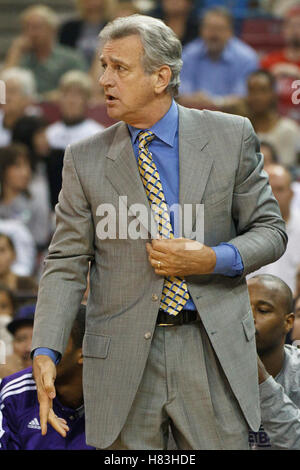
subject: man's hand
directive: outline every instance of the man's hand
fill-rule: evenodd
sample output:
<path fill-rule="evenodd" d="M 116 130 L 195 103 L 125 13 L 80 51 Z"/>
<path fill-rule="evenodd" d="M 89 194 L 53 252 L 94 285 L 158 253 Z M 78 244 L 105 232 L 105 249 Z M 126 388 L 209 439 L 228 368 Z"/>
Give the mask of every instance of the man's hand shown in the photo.
<path fill-rule="evenodd" d="M 66 437 L 66 433 L 69 429 L 65 420 L 56 416 L 53 410 L 52 405 L 53 399 L 56 395 L 55 390 L 54 383 L 56 376 L 56 368 L 51 358 L 44 355 L 39 355 L 34 358 L 33 363 L 33 373 L 37 388 L 38 399 L 40 406 L 40 422 L 42 435 L 46 435 L 47 431 L 47 421 L 62 437 Z"/>
<path fill-rule="evenodd" d="M 13 67 L 18 65 L 23 54 L 29 51 L 32 47 L 32 43 L 29 37 L 25 35 L 23 35 L 16 38 L 15 38 L 10 47 L 5 60 L 4 67 L 5 68 Z"/>
<path fill-rule="evenodd" d="M 266 380 L 267 380 L 270 375 L 267 371 L 263 363 L 259 357 L 260 356 L 257 356 L 258 370 L 258 378 L 259 384 L 260 384 Z"/>
<path fill-rule="evenodd" d="M 167 276 L 177 276 L 184 277 L 189 275 L 206 274 L 213 272 L 216 262 L 216 256 L 213 249 L 198 242 L 183 238 L 174 239 L 158 239 L 152 240 L 152 243 L 147 243 L 147 250 L 149 262 L 153 267 L 156 274 L 166 277 Z"/>

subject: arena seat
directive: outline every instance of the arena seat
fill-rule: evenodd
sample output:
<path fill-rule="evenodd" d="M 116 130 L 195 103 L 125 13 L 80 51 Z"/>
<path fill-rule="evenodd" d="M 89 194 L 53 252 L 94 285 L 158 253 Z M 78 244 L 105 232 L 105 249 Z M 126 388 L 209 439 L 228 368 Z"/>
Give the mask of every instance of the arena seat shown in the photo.
<path fill-rule="evenodd" d="M 278 18 L 266 18 L 259 17 L 255 18 L 244 19 L 241 32 L 241 39 L 251 46 L 259 53 L 266 53 L 276 49 L 281 49 L 284 45 L 284 40 L 281 32 L 282 28 L 282 20 Z"/>

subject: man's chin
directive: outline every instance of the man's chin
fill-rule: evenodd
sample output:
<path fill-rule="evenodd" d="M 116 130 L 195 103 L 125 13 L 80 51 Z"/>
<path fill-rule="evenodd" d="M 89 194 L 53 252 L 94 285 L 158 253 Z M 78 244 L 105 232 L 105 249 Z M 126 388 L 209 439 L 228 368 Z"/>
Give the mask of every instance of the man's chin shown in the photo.
<path fill-rule="evenodd" d="M 112 119 L 116 120 L 120 120 L 120 112 L 119 112 L 112 106 L 106 106 L 106 111 L 108 116 Z"/>

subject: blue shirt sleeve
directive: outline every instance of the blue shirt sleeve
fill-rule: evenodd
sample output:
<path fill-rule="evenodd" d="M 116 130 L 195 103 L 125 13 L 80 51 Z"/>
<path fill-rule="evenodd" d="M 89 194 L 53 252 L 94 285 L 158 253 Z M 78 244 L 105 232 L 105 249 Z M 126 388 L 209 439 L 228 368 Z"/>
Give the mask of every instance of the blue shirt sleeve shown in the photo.
<path fill-rule="evenodd" d="M 39 355 L 45 355 L 51 358 L 56 366 L 56 364 L 58 364 L 61 358 L 61 354 L 58 352 L 48 348 L 38 348 L 34 350 L 33 357 L 35 357 Z"/>
<path fill-rule="evenodd" d="M 244 269 L 243 263 L 240 254 L 238 250 L 234 245 L 227 243 L 222 243 L 216 247 L 212 247 L 216 254 L 216 264 L 213 273 L 225 275 L 230 277 L 234 277 L 242 274 Z"/>

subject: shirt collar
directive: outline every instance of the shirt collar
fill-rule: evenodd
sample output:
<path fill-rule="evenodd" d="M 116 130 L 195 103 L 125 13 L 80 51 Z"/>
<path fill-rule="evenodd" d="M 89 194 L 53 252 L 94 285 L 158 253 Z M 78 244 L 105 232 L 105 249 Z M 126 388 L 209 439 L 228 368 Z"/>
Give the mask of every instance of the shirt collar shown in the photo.
<path fill-rule="evenodd" d="M 168 145 L 173 147 L 175 138 L 176 132 L 178 128 L 178 109 L 176 104 L 174 100 L 172 100 L 172 103 L 167 113 L 157 122 L 153 126 L 146 130 L 151 130 L 155 135 L 158 138 Z M 128 125 L 131 136 L 132 143 L 134 144 L 141 129 L 136 128 L 132 126 Z"/>

